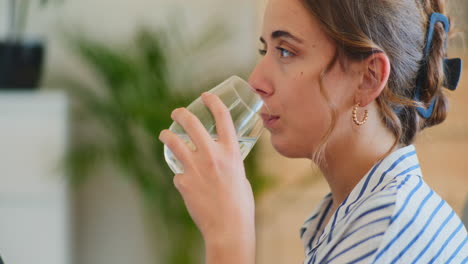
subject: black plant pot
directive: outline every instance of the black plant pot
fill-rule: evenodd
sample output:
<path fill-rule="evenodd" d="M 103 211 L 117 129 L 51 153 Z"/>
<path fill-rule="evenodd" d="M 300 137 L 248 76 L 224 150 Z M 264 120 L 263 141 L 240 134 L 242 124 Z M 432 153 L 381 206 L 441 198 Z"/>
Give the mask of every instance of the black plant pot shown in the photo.
<path fill-rule="evenodd" d="M 38 87 L 42 71 L 45 49 L 42 42 L 10 42 L 0 41 L 0 90 L 10 89 L 11 90 L 17 90 L 34 89 Z"/>

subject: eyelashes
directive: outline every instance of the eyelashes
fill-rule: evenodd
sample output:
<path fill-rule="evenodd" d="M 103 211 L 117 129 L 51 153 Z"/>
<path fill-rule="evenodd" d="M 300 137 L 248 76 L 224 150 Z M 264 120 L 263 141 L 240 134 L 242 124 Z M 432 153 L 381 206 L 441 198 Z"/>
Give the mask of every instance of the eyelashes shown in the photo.
<path fill-rule="evenodd" d="M 295 54 L 287 49 L 280 47 L 275 48 L 279 51 L 279 57 L 282 58 L 289 58 L 295 56 Z M 261 56 L 265 56 L 267 54 L 267 50 L 265 49 L 259 49 L 258 51 Z"/>

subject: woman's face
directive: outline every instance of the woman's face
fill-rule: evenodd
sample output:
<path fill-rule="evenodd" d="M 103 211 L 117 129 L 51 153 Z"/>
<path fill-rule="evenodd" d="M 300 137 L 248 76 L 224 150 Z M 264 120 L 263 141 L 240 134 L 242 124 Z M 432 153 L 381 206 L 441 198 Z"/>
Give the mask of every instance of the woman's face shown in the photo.
<path fill-rule="evenodd" d="M 311 15 L 299 0 L 270 0 L 267 6 L 260 40 L 262 45 L 261 52 L 263 56 L 252 73 L 249 82 L 263 98 L 266 106 L 262 110 L 265 126 L 271 133 L 271 140 L 275 149 L 284 156 L 295 158 L 310 158 L 331 124 L 331 118 L 330 105 L 334 105 L 337 111 L 337 124 L 330 141 L 334 140 L 337 136 L 346 134 L 347 129 L 351 129 L 351 110 L 354 103 L 354 93 L 352 87 L 358 86 L 358 80 L 353 73 L 352 63 L 347 63 L 345 72 L 339 62 L 335 63 L 323 79 L 324 95 L 320 90 L 320 77 L 322 73 L 335 57 L 336 49 L 334 44 L 321 29 L 318 22 Z M 324 94 L 329 97 L 329 103 L 325 98 Z"/>

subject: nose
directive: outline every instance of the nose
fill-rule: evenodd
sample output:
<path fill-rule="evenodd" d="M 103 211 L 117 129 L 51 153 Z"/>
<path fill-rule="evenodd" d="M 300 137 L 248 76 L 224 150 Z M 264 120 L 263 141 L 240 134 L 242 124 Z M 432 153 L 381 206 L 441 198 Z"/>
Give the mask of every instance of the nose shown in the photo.
<path fill-rule="evenodd" d="M 266 98 L 274 94 L 274 90 L 271 79 L 272 72 L 267 68 L 268 64 L 267 65 L 266 56 L 259 61 L 254 69 L 251 74 L 248 81 L 251 86 L 255 91 L 258 94 L 263 98 Z"/>

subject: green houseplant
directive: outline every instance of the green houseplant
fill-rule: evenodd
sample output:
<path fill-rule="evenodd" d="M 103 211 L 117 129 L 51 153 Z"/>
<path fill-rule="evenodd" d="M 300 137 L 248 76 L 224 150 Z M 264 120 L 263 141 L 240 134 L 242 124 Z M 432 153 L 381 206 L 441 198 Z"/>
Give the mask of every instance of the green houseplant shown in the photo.
<path fill-rule="evenodd" d="M 79 117 L 78 126 L 86 130 L 93 125 L 98 132 L 89 137 L 77 135 L 68 157 L 68 167 L 74 183 L 79 183 L 93 176 L 94 169 L 100 162 L 110 161 L 122 171 L 125 176 L 136 185 L 140 191 L 152 223 L 154 223 L 154 237 L 165 245 L 156 249 L 161 258 L 158 263 L 179 264 L 199 263 L 202 250 L 202 242 L 199 233 L 185 209 L 182 199 L 173 185 L 172 173 L 166 164 L 163 155 L 163 145 L 157 139 L 159 132 L 171 125 L 170 112 L 177 107 L 186 106 L 204 90 L 212 87 L 227 77 L 217 71 L 219 63 L 204 66 L 199 60 L 213 49 L 227 40 L 229 35 L 223 26 L 215 25 L 195 39 L 188 40 L 183 38 L 181 27 L 177 25 L 155 31 L 142 29 L 131 43 L 130 48 L 115 48 L 81 36 L 68 36 L 67 41 L 74 51 L 90 68 L 99 81 L 92 85 L 76 80 L 72 75 L 61 85 L 67 87 L 75 104 L 74 113 L 75 117 Z M 247 172 L 256 195 L 267 185 L 256 166 L 255 147 L 245 162 Z M 202 79 L 197 75 L 201 69 L 207 73 Z M 241 69 L 231 69 L 237 73 L 245 71 Z"/>

